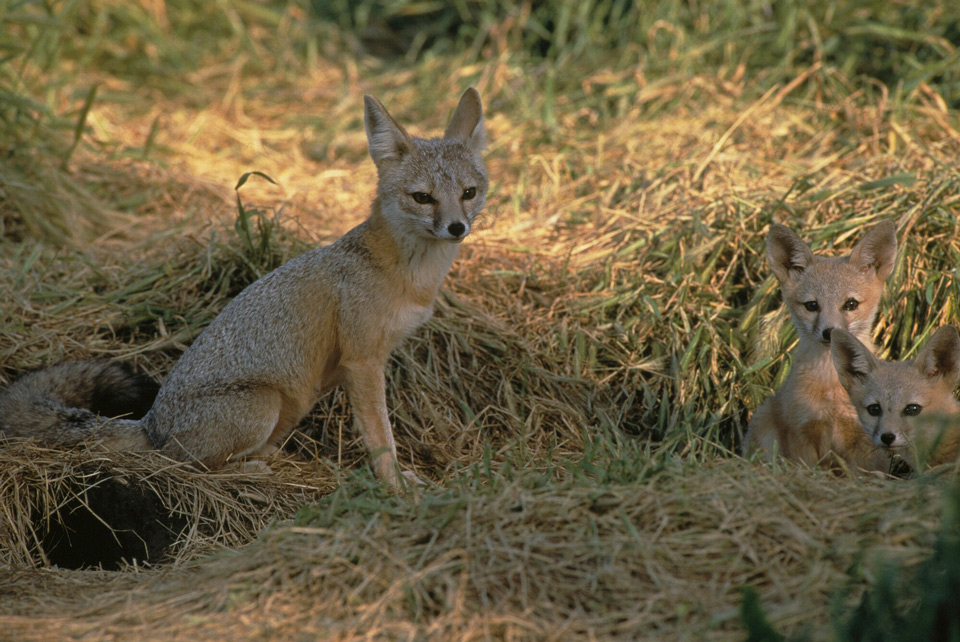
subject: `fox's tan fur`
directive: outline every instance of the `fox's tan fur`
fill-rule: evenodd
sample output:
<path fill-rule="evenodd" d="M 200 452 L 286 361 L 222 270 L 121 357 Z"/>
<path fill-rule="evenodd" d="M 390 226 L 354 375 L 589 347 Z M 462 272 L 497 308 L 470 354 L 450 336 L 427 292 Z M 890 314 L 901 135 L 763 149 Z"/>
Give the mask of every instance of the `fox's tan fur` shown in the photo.
<path fill-rule="evenodd" d="M 767 245 L 768 261 L 782 288 L 783 296 L 798 334 L 798 344 L 792 355 L 793 366 L 782 387 L 755 411 L 745 436 L 743 450 L 746 455 L 759 450 L 769 457 L 776 453 L 789 459 L 812 465 L 836 466 L 838 458 L 853 466 L 871 470 L 888 470 L 889 462 L 884 452 L 876 448 L 860 427 L 856 413 L 839 381 L 831 360 L 830 335 L 836 329 L 848 330 L 873 349 L 870 335 L 879 305 L 884 280 L 892 273 L 897 247 L 893 223 L 883 222 L 872 227 L 846 257 L 826 257 L 814 255 L 806 244 L 787 227 L 777 224 L 771 225 Z M 818 310 L 806 309 L 814 301 Z"/>
<path fill-rule="evenodd" d="M 480 95 L 471 88 L 465 92 L 443 138 L 426 140 L 410 136 L 374 97 L 365 96 L 365 121 L 370 153 L 378 169 L 377 195 L 369 218 L 328 247 L 316 249 L 294 259 L 249 286 L 226 307 L 177 362 L 142 421 L 96 421 L 68 428 L 79 435 L 102 431 L 110 424 L 111 444 L 118 448 L 155 447 L 176 458 L 216 467 L 236 458 L 264 454 L 276 448 L 330 387 L 344 385 L 358 429 L 371 455 L 375 474 L 389 483 L 400 484 L 395 444 L 386 406 L 384 368 L 392 349 L 430 318 L 438 289 L 484 203 L 488 182 L 481 152 L 486 146 Z M 8 435 L 63 441 L 66 428 L 41 421 L 31 427 L 2 420 L 7 411 L 0 396 L 0 428 Z"/>
<path fill-rule="evenodd" d="M 934 466 L 955 461 L 960 453 L 960 404 L 953 394 L 960 375 L 960 336 L 954 326 L 943 326 L 933 335 L 912 361 L 891 362 L 878 359 L 853 335 L 838 332 L 831 345 L 832 358 L 840 381 L 848 393 L 864 432 L 878 448 L 901 455 L 915 470 L 922 464 Z"/>

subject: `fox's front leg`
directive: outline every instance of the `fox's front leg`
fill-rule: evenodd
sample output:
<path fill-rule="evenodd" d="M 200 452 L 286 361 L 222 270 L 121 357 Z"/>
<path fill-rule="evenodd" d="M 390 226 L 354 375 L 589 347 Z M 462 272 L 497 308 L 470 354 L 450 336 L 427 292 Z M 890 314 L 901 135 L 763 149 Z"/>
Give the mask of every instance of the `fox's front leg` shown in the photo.
<path fill-rule="evenodd" d="M 344 364 L 346 373 L 344 384 L 355 419 L 355 423 L 372 458 L 371 462 L 374 472 L 379 479 L 394 486 L 401 487 L 402 483 L 410 484 L 422 483 L 411 471 L 404 472 L 402 482 L 397 457 L 396 446 L 388 416 L 385 391 L 384 363 L 368 361 Z"/>

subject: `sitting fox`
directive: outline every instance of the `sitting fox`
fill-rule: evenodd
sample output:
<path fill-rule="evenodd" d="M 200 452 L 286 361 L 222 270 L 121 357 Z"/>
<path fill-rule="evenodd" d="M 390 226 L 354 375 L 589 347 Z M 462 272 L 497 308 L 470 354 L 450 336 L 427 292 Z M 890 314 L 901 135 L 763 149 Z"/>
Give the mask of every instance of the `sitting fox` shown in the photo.
<path fill-rule="evenodd" d="M 878 448 L 900 455 L 915 471 L 921 463 L 934 466 L 955 461 L 960 453 L 960 405 L 953 393 L 960 376 L 960 335 L 955 327 L 949 325 L 940 328 L 928 341 L 912 361 L 892 362 L 880 360 L 854 336 L 842 331 L 835 332 L 832 340 L 831 351 L 840 382 L 848 393 L 864 431 Z"/>
<path fill-rule="evenodd" d="M 107 419 L 93 406 L 79 409 L 77 390 L 91 385 L 69 378 L 89 371 L 73 363 L 22 377 L 0 395 L 0 434 L 71 444 L 91 438 L 113 449 L 157 449 L 172 457 L 214 468 L 241 457 L 266 455 L 276 449 L 325 391 L 342 383 L 377 477 L 393 485 L 402 485 L 386 403 L 384 367 L 393 349 L 430 318 L 437 291 L 485 202 L 488 180 L 481 153 L 485 146 L 485 129 L 479 92 L 471 88 L 464 93 L 442 138 L 422 139 L 409 135 L 374 97 L 365 96 L 364 122 L 371 156 L 378 170 L 377 194 L 369 218 L 329 246 L 307 252 L 256 281 L 232 300 L 178 360 L 143 419 Z M 107 366 L 105 381 L 120 377 Z M 416 477 L 406 471 L 402 477 L 415 481 Z"/>
<path fill-rule="evenodd" d="M 884 281 L 892 272 L 897 250 L 895 227 L 891 222 L 882 222 L 869 229 L 847 257 L 826 257 L 814 255 L 806 244 L 787 227 L 776 223 L 770 227 L 767 244 L 768 261 L 782 288 L 783 296 L 798 334 L 798 343 L 792 355 L 792 369 L 781 389 L 758 408 L 751 419 L 744 441 L 744 455 L 760 450 L 770 457 L 776 452 L 789 459 L 811 465 L 837 466 L 839 458 L 851 465 L 869 470 L 889 470 L 889 461 L 885 452 L 875 447 L 859 425 L 856 412 L 839 381 L 831 360 L 830 345 L 833 332 L 839 329 L 848 331 L 874 350 L 870 334 L 878 309 Z"/>

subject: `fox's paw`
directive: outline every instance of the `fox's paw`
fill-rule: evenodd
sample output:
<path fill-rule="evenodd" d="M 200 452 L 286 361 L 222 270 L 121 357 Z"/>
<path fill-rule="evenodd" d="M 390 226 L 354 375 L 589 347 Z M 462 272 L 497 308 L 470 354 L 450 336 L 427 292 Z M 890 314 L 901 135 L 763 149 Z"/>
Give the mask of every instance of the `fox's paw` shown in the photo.
<path fill-rule="evenodd" d="M 425 488 L 427 484 L 419 478 L 411 471 L 397 471 L 398 473 L 390 478 L 382 480 L 384 484 L 395 493 L 411 495 L 415 498 L 419 497 L 421 489 Z"/>
<path fill-rule="evenodd" d="M 251 460 L 243 460 L 237 464 L 237 472 L 245 474 L 268 474 L 273 472 L 269 465 L 265 461 L 257 459 Z"/>
<path fill-rule="evenodd" d="M 402 471 L 403 485 L 409 489 L 411 488 L 415 489 L 417 488 L 424 487 L 428 484 L 419 478 L 413 471 Z"/>

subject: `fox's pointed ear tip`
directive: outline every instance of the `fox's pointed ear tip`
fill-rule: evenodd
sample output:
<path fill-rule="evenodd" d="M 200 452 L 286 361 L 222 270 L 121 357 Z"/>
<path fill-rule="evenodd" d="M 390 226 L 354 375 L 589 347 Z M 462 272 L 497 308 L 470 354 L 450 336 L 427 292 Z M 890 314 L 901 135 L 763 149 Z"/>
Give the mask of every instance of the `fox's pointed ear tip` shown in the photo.
<path fill-rule="evenodd" d="M 885 237 L 892 237 L 892 240 L 895 244 L 897 240 L 896 238 L 897 228 L 895 223 L 889 219 L 887 220 L 883 220 L 877 223 L 870 229 L 873 233 L 881 235 Z"/>
<path fill-rule="evenodd" d="M 960 332 L 953 324 L 948 324 L 939 329 L 936 333 L 940 333 L 954 341 L 960 340 Z"/>

